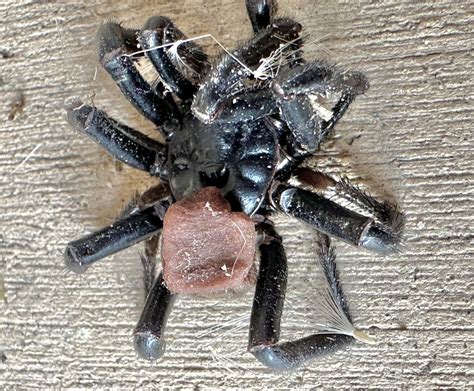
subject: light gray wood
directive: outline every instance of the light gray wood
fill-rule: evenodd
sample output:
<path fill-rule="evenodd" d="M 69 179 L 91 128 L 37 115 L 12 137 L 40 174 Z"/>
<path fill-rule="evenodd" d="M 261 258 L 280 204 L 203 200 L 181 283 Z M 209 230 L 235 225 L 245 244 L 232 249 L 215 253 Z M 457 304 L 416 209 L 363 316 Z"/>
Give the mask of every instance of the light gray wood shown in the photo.
<path fill-rule="evenodd" d="M 378 345 L 357 344 L 290 374 L 274 375 L 262 367 L 246 351 L 247 333 L 245 317 L 249 312 L 253 293 L 217 299 L 182 298 L 176 305 L 169 322 L 167 355 L 155 365 L 139 360 L 132 349 L 130 335 L 143 304 L 138 248 L 133 248 L 93 267 L 82 277 L 63 272 L 62 251 L 68 241 L 111 221 L 131 195 L 153 183 L 147 176 L 114 163 L 100 148 L 68 127 L 64 119 L 64 101 L 73 96 L 89 99 L 115 117 L 149 133 L 154 129 L 134 111 L 96 63 L 94 34 L 99 23 L 111 18 L 130 26 L 141 26 L 149 15 L 169 15 L 190 37 L 210 32 L 229 48 L 251 33 L 243 1 L 224 0 L 86 1 L 5 1 L 0 3 L 0 49 L 7 49 L 14 57 L 0 59 L 0 223 L 0 248 L 2 304 L 0 326 L 3 361 L 0 365 L 0 389 L 68 387 L 152 387 L 207 388 L 347 388 L 466 389 L 474 386 L 472 345 L 473 165 L 473 2 L 469 1 L 280 1 L 280 12 L 299 19 L 309 32 L 307 58 L 322 57 L 352 69 L 364 70 L 372 85 L 367 94 L 357 100 L 337 128 L 336 135 L 311 162 L 333 173 L 344 173 L 377 193 L 398 201 L 407 215 L 406 245 L 402 254 L 384 258 L 337 242 L 339 267 L 356 325 L 377 338 Z M 315 273 L 310 230 L 292 220 L 278 218 L 290 259 L 290 284 L 282 338 L 287 339 L 315 331 L 308 274 Z M 198 334 L 225 321 L 244 327 L 221 337 L 222 330 L 197 339 Z M 12 120 L 6 119 L 19 91 L 25 96 L 25 109 Z M 205 46 L 216 53 L 211 42 Z"/>

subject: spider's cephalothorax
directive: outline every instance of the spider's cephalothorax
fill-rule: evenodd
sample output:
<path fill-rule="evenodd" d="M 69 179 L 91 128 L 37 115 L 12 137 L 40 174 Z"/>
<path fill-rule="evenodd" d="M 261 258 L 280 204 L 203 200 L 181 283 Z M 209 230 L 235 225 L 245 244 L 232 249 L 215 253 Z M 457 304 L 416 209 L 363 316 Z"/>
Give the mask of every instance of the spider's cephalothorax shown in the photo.
<path fill-rule="evenodd" d="M 76 101 L 68 109 L 68 120 L 74 128 L 84 132 L 101 145 L 115 158 L 159 178 L 162 182 L 136 198 L 112 225 L 70 243 L 66 249 L 66 266 L 77 272 L 83 272 L 94 262 L 141 241 L 146 242 L 146 252 L 142 258 L 145 274 L 146 303 L 134 334 L 136 350 L 143 357 L 155 360 L 165 351 L 163 335 L 167 317 L 177 293 L 209 293 L 242 289 L 257 283 L 250 325 L 249 349 L 262 363 L 275 370 L 290 369 L 355 339 L 365 339 L 364 334 L 352 326 L 347 304 L 340 286 L 329 236 L 382 253 L 393 252 L 400 241 L 403 216 L 392 203 L 378 201 L 344 179 L 336 180 L 322 173 L 299 167 L 305 158 L 313 154 L 356 97 L 369 87 L 363 74 L 344 71 L 320 61 L 306 62 L 302 56 L 301 25 L 288 18 L 276 18 L 276 0 L 246 0 L 246 6 L 255 33 L 250 40 L 210 62 L 200 47 L 189 39 L 166 17 L 151 17 L 142 30 L 128 30 L 115 23 L 105 23 L 98 32 L 100 62 L 116 82 L 123 93 L 142 114 L 156 125 L 166 140 L 166 144 L 160 143 L 112 119 L 96 108 Z M 274 212 L 281 212 L 300 219 L 320 232 L 319 257 L 327 283 L 326 293 L 330 298 L 337 320 L 336 325 L 302 339 L 284 343 L 278 342 L 287 276 L 286 256 L 282 242 L 269 218 Z M 135 67 L 136 55 L 147 57 L 158 73 L 158 82 L 150 85 Z M 162 272 L 155 277 L 155 260 L 160 234 L 162 239 Z M 254 262 L 257 252 L 260 260 L 258 271 Z"/>

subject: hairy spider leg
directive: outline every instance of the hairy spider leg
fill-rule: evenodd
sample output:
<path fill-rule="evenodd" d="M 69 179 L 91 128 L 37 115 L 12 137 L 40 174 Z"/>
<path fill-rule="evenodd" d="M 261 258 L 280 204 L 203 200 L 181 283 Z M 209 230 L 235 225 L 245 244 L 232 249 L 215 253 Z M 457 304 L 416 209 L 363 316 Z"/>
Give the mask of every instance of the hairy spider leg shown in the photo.
<path fill-rule="evenodd" d="M 249 123 L 262 118 L 267 117 L 273 114 L 278 114 L 278 108 L 275 104 L 272 92 L 265 89 L 263 90 L 251 90 L 236 94 L 222 100 L 222 107 L 220 113 L 213 122 L 216 123 L 225 123 L 223 124 L 245 122 Z"/>
<path fill-rule="evenodd" d="M 248 349 L 258 360 L 271 369 L 275 371 L 287 370 L 295 368 L 314 358 L 321 356 L 353 341 L 352 337 L 346 335 L 334 333 L 316 334 L 289 342 L 279 343 L 281 318 L 283 310 L 287 281 L 287 261 L 281 238 L 268 224 L 264 229 L 269 238 L 260 244 L 260 267 L 253 304 L 250 327 Z M 339 304 L 348 317 L 347 305 L 338 280 L 334 263 L 329 267 L 323 268 L 327 280 L 332 289 L 336 291 L 335 300 L 341 300 Z M 334 262 L 334 258 L 328 260 Z"/>
<path fill-rule="evenodd" d="M 175 301 L 176 295 L 170 292 L 165 285 L 162 274 L 162 272 L 156 279 L 147 297 L 141 316 L 133 333 L 134 343 L 135 350 L 142 359 L 155 360 L 159 358 L 164 354 L 165 348 L 165 341 L 163 336 L 169 314 Z"/>
<path fill-rule="evenodd" d="M 147 172 L 153 175 L 159 176 L 162 170 L 166 157 L 166 147 L 160 143 L 144 135 L 139 132 L 108 117 L 103 111 L 99 110 L 94 107 L 83 104 L 79 101 L 75 101 L 67 108 L 67 121 L 77 130 L 85 133 L 104 148 L 110 155 L 134 168 Z"/>
<path fill-rule="evenodd" d="M 152 186 L 146 190 L 142 193 L 136 192 L 132 199 L 127 203 L 118 216 L 118 218 L 122 218 L 127 217 L 137 211 L 142 210 L 150 206 L 156 205 L 161 207 L 161 204 L 156 203 L 170 195 L 170 190 L 161 182 L 157 184 Z M 163 216 L 166 209 L 162 209 L 164 210 L 160 211 Z"/>
<path fill-rule="evenodd" d="M 254 33 L 256 33 L 268 27 L 272 22 L 273 18 L 277 11 L 277 0 L 246 0 L 246 4 L 247 12 L 251 22 Z"/>
<path fill-rule="evenodd" d="M 325 137 L 343 115 L 357 95 L 364 93 L 368 87 L 368 82 L 362 74 L 357 72 L 343 72 L 321 61 L 317 61 L 303 65 L 299 65 L 278 74 L 272 85 L 278 105 L 281 109 L 281 117 L 288 125 L 290 132 L 288 143 L 291 147 L 289 154 L 297 159 L 312 155 L 318 148 Z M 332 115 L 330 119 L 321 121 L 310 99 L 310 94 L 315 94 L 324 97 L 336 91 L 341 91 L 341 95 L 332 110 Z"/>
<path fill-rule="evenodd" d="M 340 99 L 335 105 L 332 110 L 333 114 L 330 120 L 322 121 L 321 128 L 320 140 L 322 142 L 334 127 L 336 124 L 342 117 L 348 109 L 350 105 L 355 99 L 356 95 L 350 91 L 344 91 L 341 95 Z"/>
<path fill-rule="evenodd" d="M 178 41 L 187 38 L 175 26 L 169 18 L 162 16 L 155 16 L 149 19 L 140 33 L 138 39 L 142 47 L 146 50 L 145 53 L 158 72 L 162 82 L 181 99 L 184 100 L 192 99 L 197 90 L 197 86 L 189 80 L 178 70 L 169 57 L 163 45 L 170 42 L 169 40 L 165 42 L 165 37 L 169 35 L 172 42 Z M 204 53 L 198 46 L 193 44 L 194 54 L 193 51 L 187 51 L 188 57 L 199 57 L 207 59 L 207 57 Z M 194 59 L 194 64 L 198 61 Z"/>
<path fill-rule="evenodd" d="M 272 188 L 271 201 L 276 209 L 305 222 L 315 229 L 330 236 L 338 238 L 356 246 L 363 247 L 384 254 L 396 251 L 400 241 L 400 234 L 395 234 L 382 223 L 376 221 L 372 218 L 362 215 L 344 207 L 318 194 L 296 187 L 278 183 Z"/>
<path fill-rule="evenodd" d="M 391 235 L 391 242 L 395 244 L 400 243 L 403 229 L 405 221 L 405 217 L 396 204 L 388 201 L 381 201 L 366 192 L 350 182 L 346 176 L 336 179 L 322 172 L 310 170 L 306 168 L 299 168 L 294 174 L 295 178 L 304 184 L 310 185 L 313 189 L 329 193 L 333 199 L 338 199 L 347 203 L 360 210 L 364 214 L 374 218 L 382 227 L 384 231 Z"/>
<path fill-rule="evenodd" d="M 137 47 L 136 35 L 137 31 L 124 29 L 117 23 L 109 22 L 102 25 L 97 32 L 97 36 L 99 43 L 99 61 L 115 81 L 126 98 L 134 105 L 136 109 L 148 119 L 158 126 L 161 126 L 161 131 L 167 136 L 167 123 L 172 123 L 181 117 L 178 107 L 170 95 L 165 95 L 163 91 L 163 86 L 159 83 L 156 89 L 146 82 L 134 65 L 133 60 L 129 54 L 133 52 L 133 47 Z"/>
<path fill-rule="evenodd" d="M 205 123 L 213 122 L 218 117 L 229 101 L 229 97 L 248 91 L 248 80 L 255 77 L 252 69 L 258 67 L 261 59 L 269 56 L 287 42 L 292 42 L 299 47 L 302 43 L 298 36 L 302 28 L 300 24 L 288 18 L 276 18 L 271 25 L 255 34 L 253 38 L 231 51 L 232 55 L 225 53 L 204 79 L 193 101 L 192 109 L 195 116 Z M 289 51 L 294 52 L 290 44 L 283 52 Z"/>

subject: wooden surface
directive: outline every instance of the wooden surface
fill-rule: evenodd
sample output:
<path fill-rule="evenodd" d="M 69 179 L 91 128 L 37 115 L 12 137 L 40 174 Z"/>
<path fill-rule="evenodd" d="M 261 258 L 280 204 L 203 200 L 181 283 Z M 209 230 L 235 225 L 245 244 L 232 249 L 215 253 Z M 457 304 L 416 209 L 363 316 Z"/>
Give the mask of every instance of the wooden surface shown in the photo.
<path fill-rule="evenodd" d="M 94 34 L 99 23 L 110 18 L 138 27 L 152 14 L 169 15 L 190 37 L 210 32 L 229 48 L 251 33 L 242 0 L 163 0 L 25 1 L 3 0 L 0 7 L 0 85 L 0 187 L 1 339 L 0 388 L 102 387 L 251 388 L 321 388 L 472 389 L 474 383 L 472 302 L 473 154 L 473 2 L 468 1 L 280 1 L 281 14 L 298 18 L 309 33 L 306 58 L 321 57 L 367 74 L 372 88 L 351 107 L 333 137 L 311 163 L 334 173 L 344 173 L 379 194 L 398 201 L 407 215 L 406 245 L 401 255 L 382 257 L 338 243 L 338 264 L 356 325 L 377 338 L 377 345 L 357 344 L 295 372 L 276 376 L 261 366 L 246 352 L 247 322 L 253 294 L 215 299 L 183 298 L 177 302 L 169 322 L 167 354 L 161 362 L 151 364 L 137 359 L 129 338 L 143 304 L 138 246 L 100 263 L 81 276 L 63 272 L 62 252 L 68 241 L 110 222 L 131 195 L 152 183 L 147 176 L 117 164 L 88 139 L 75 133 L 64 121 L 64 100 L 74 96 L 90 100 L 117 118 L 150 134 L 154 129 L 135 112 L 96 63 Z M 282 336 L 283 340 L 313 332 L 315 299 L 309 291 L 315 271 L 311 231 L 293 220 L 278 218 L 290 259 L 290 283 Z M 24 98 L 24 109 L 11 114 L 11 106 L 21 94 Z M 206 48 L 215 53 L 217 48 L 209 43 Z"/>

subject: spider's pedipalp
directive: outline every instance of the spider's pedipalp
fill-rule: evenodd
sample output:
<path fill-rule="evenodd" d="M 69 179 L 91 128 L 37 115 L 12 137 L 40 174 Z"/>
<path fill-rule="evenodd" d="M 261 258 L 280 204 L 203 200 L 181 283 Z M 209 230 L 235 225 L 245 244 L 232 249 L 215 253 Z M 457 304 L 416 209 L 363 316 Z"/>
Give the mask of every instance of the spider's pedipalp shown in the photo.
<path fill-rule="evenodd" d="M 129 202 L 125 206 L 119 214 L 117 218 L 125 218 L 141 210 L 143 210 L 151 206 L 154 206 L 158 216 L 163 219 L 166 210 L 168 206 L 168 202 L 166 202 L 170 194 L 169 189 L 162 183 L 153 186 L 148 189 L 141 194 L 137 192 Z M 163 207 L 165 209 L 162 211 L 158 210 Z"/>
<path fill-rule="evenodd" d="M 156 260 L 159 241 L 160 239 L 160 235 L 154 235 L 145 242 L 145 253 L 140 255 L 142 265 L 143 269 L 143 277 L 145 297 L 146 298 L 152 288 L 153 284 L 155 280 L 156 266 Z"/>
<path fill-rule="evenodd" d="M 161 182 L 159 184 L 151 187 L 141 194 L 137 193 L 125 207 L 119 215 L 117 219 L 124 219 L 138 212 L 153 206 L 157 216 L 162 220 L 167 209 L 171 203 L 169 191 Z M 145 250 L 144 254 L 140 254 L 141 261 L 143 269 L 143 277 L 145 297 L 146 298 L 151 289 L 156 277 L 156 259 L 160 238 L 160 234 L 156 234 L 145 241 Z"/>

